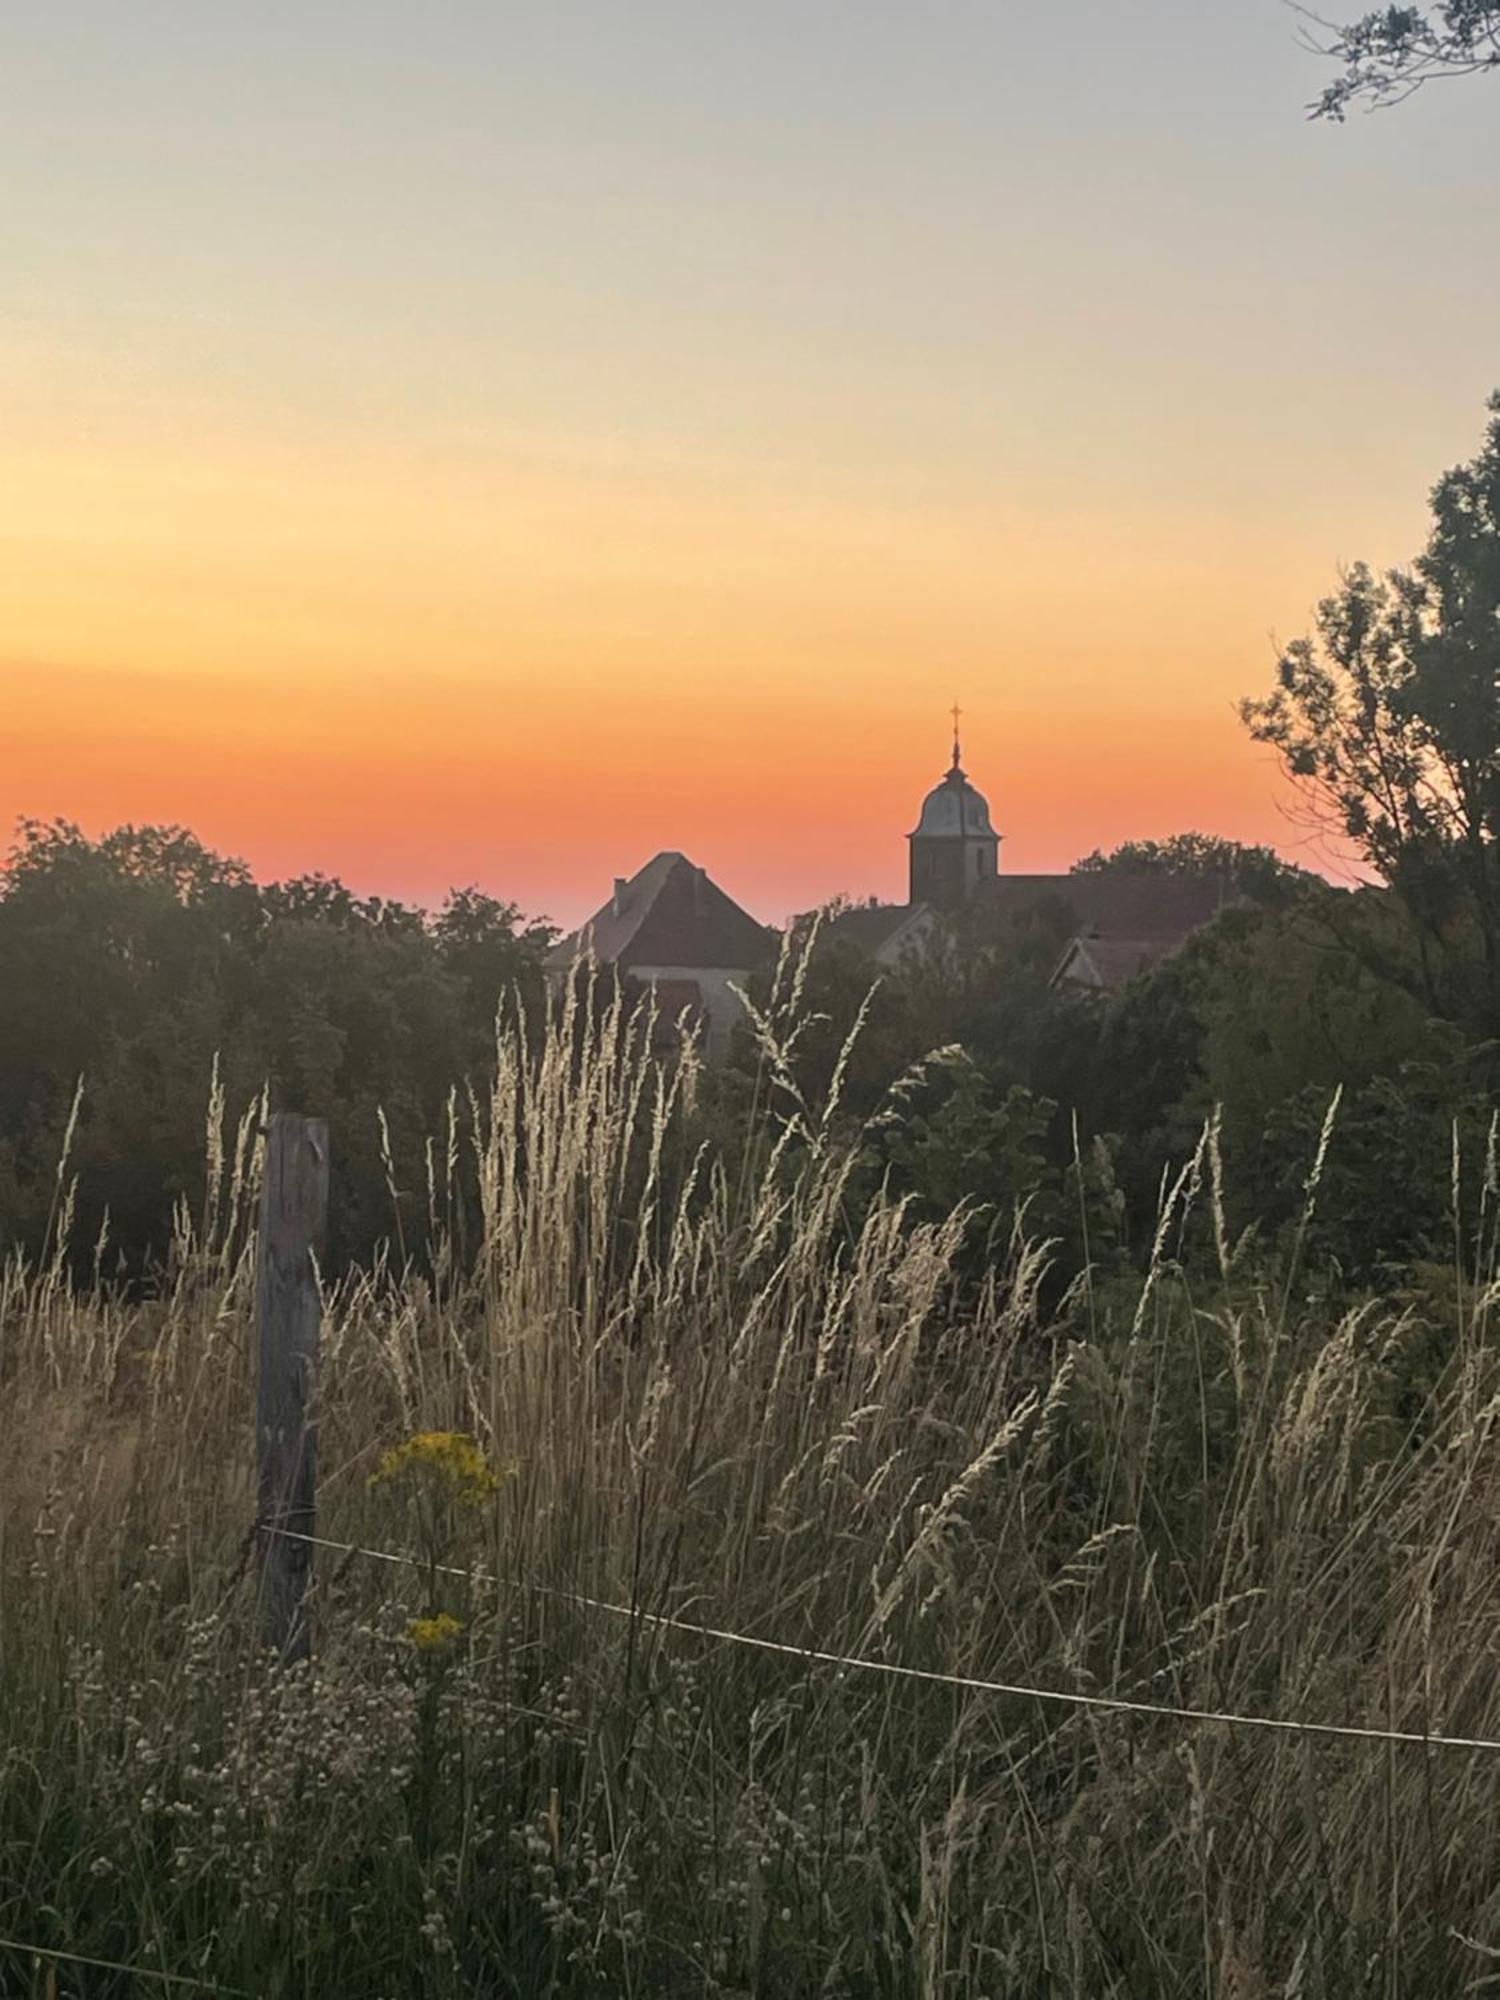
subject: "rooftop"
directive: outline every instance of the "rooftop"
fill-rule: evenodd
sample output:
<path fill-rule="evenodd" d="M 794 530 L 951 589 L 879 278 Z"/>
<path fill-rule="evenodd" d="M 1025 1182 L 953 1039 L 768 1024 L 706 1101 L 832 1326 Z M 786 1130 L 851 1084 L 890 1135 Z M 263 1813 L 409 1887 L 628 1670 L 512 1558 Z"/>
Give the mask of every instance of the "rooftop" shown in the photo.
<path fill-rule="evenodd" d="M 585 954 L 625 970 L 635 967 L 747 970 L 763 962 L 776 949 L 776 936 L 733 901 L 703 870 L 680 852 L 661 852 L 632 877 L 618 879 L 613 894 L 586 923 L 559 943 L 548 956 L 550 965 L 563 969 Z"/>
<path fill-rule="evenodd" d="M 1111 870 L 1061 875 L 999 875 L 978 886 L 972 906 L 984 930 L 1003 929 L 1028 914 L 1056 908 L 1061 926 L 1076 935 L 1142 943 L 1156 943 L 1170 950 L 1238 898 L 1229 877 L 1174 875 L 1162 872 Z"/>

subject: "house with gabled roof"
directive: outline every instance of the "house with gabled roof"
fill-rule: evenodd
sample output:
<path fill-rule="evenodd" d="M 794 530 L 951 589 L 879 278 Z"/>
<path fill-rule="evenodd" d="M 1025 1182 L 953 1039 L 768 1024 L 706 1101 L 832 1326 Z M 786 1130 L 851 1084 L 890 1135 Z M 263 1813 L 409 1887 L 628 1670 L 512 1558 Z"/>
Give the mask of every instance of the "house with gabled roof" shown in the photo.
<path fill-rule="evenodd" d="M 922 956 L 943 933 L 937 911 L 925 903 L 902 905 L 871 903 L 842 911 L 829 918 L 823 929 L 826 940 L 844 942 L 882 969 L 895 968 Z"/>
<path fill-rule="evenodd" d="M 700 1033 L 707 1054 L 720 1054 L 741 1008 L 734 989 L 776 954 L 779 935 L 753 918 L 707 875 L 707 871 L 677 851 L 663 851 L 630 878 L 616 878 L 610 897 L 586 922 L 548 953 L 547 972 L 560 981 L 587 959 L 654 990 L 663 1043 L 670 1042 L 683 1021 Z"/>
<path fill-rule="evenodd" d="M 1199 876 L 1110 868 L 1097 872 L 997 877 L 973 914 L 972 930 L 977 942 L 994 944 L 1026 922 L 1052 922 L 1062 951 L 1052 976 L 1053 985 L 1108 992 L 1155 967 L 1228 906 L 1242 899 L 1232 880 L 1219 874 Z"/>

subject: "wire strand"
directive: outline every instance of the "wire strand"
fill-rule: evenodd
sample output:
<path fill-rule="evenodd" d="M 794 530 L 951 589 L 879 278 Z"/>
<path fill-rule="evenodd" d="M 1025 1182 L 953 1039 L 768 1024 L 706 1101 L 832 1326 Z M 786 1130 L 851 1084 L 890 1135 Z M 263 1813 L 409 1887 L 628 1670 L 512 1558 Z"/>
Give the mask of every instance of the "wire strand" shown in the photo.
<path fill-rule="evenodd" d="M 1471 1752 L 1500 1753 L 1500 1740 L 1196 1708 L 1020 1683 L 1010 1683 L 914 1667 L 860 1655 L 847 1655 L 722 1628 L 531 1582 L 525 1586 L 538 1594 L 590 1610 L 723 1643 L 846 1670 L 950 1687 L 967 1692 L 1027 1699 L 1075 1709 L 1141 1715 L 1180 1723 L 1213 1724 L 1296 1735 Z M 409 1555 L 261 1524 L 261 1532 L 347 1555 L 357 1555 L 394 1565 L 427 1570 L 473 1583 L 473 1572 L 447 1565 L 430 1566 Z"/>
<path fill-rule="evenodd" d="M 226 1987 L 191 1975 L 177 1974 L 133 1964 L 30 1943 L 10 1938 L 0 1938 L 0 1949 L 29 1957 L 124 1973 L 134 1978 L 155 1981 L 166 1985 L 214 1995 L 231 1996 L 231 2000 L 251 2000 L 243 1989 Z"/>

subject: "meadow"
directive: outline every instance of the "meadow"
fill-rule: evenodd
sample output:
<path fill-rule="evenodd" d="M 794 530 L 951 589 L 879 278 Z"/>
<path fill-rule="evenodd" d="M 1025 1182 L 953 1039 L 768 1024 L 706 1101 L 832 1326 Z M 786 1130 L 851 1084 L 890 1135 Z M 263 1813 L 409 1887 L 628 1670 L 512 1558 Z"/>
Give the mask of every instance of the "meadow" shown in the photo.
<path fill-rule="evenodd" d="M 116 1290 L 77 1241 L 66 1154 L 44 1254 L 10 1261 L 0 1282 L 0 1377 L 8 1431 L 0 1537 L 0 1993 L 63 1997 L 213 1991 L 295 1996 L 846 1995 L 891 2000 L 1002 2000 L 1002 1996 L 1445 1996 L 1500 1988 L 1500 1750 L 1427 1743 L 1428 1735 L 1500 1741 L 1495 1157 L 1454 1162 L 1478 1181 L 1479 1230 L 1404 1295 L 1343 1296 L 1304 1237 L 1229 1236 L 1214 1122 L 1164 1187 L 1154 1246 L 1132 1274 L 1058 1284 L 1023 1208 L 976 1266 L 970 1210 L 936 1218 L 858 1181 L 866 1131 L 841 1113 L 841 1064 L 819 1103 L 795 1082 L 802 996 L 788 973 L 761 1021 L 756 1139 L 727 1158 L 693 1136 L 694 1060 L 661 1061 L 648 1010 L 622 1003 L 554 1012 L 540 1038 L 503 1025 L 487 1091 L 459 1096 L 421 1163 L 389 1162 L 393 1186 L 419 1179 L 429 1246 L 329 1278 L 320 1387 L 320 1536 L 311 1661 L 284 1669 L 256 1643 L 253 1240 L 261 1111 L 210 1098 L 205 1199 L 180 1208 L 171 1258 L 152 1289 Z M 1178 1710 L 1353 1726 L 1349 1736 L 1183 1717 Z M 1307 1169 L 1307 1214 L 1339 1130 L 1332 1114 Z"/>

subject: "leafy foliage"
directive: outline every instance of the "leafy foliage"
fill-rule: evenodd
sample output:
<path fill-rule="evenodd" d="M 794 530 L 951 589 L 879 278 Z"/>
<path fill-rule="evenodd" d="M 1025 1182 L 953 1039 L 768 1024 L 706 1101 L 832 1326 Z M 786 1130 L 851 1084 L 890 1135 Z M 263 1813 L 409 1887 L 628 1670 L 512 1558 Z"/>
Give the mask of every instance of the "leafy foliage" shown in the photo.
<path fill-rule="evenodd" d="M 1313 46 L 1342 65 L 1341 71 L 1311 107 L 1313 116 L 1342 121 L 1351 105 L 1362 101 L 1374 107 L 1400 102 L 1427 81 L 1500 69 L 1500 4 L 1495 0 L 1447 0 L 1435 9 L 1394 4 L 1368 13 L 1338 29 L 1317 19 L 1319 28 L 1330 27 L 1333 40 L 1313 39 Z"/>
<path fill-rule="evenodd" d="M 25 822 L 11 851 L 0 903 L 0 1239 L 37 1245 L 53 1200 L 55 1167 L 79 1077 L 87 1080 L 72 1156 L 79 1173 L 81 1230 L 138 1269 L 165 1250 L 177 1201 L 196 1206 L 202 1191 L 202 1137 L 209 1080 L 216 1068 L 234 1110 L 249 1104 L 265 1086 L 280 1106 L 315 1108 L 335 1124 L 334 1256 L 368 1255 L 380 1235 L 418 1220 L 416 1203 L 392 1216 L 378 1116 L 410 1159 L 437 1124 L 448 1090 L 489 1061 L 497 1004 L 513 992 L 534 1008 L 540 997 L 540 955 L 555 933 L 473 889 L 454 892 L 435 916 L 381 898 L 364 899 L 321 875 L 258 886 L 243 863 L 213 854 L 182 828 L 124 827 L 93 843 L 71 824 Z"/>
<path fill-rule="evenodd" d="M 1473 461 L 1445 473 L 1432 494 L 1433 527 L 1426 548 L 1410 569 L 1378 577 L 1363 563 L 1350 568 L 1339 591 L 1319 606 L 1315 634 L 1286 648 L 1271 695 L 1241 704 L 1244 719 L 1255 739 L 1273 746 L 1320 813 L 1400 895 L 1421 926 L 1429 949 L 1471 963 L 1470 936 L 1479 939 L 1482 976 L 1477 993 L 1445 996 L 1430 956 L 1421 969 L 1429 1005 L 1460 1004 L 1482 1033 L 1500 1029 L 1500 553 L 1500 398 L 1496 395 L 1482 448 Z"/>
<path fill-rule="evenodd" d="M 1225 837 L 1190 831 L 1159 840 L 1141 839 L 1128 841 L 1107 852 L 1096 850 L 1074 863 L 1071 872 L 1083 874 L 1118 872 L 1216 878 L 1231 884 L 1237 892 L 1264 900 L 1276 900 L 1320 878 L 1283 858 L 1268 845 L 1242 843 Z"/>

